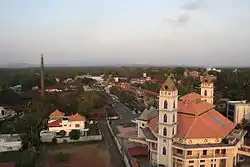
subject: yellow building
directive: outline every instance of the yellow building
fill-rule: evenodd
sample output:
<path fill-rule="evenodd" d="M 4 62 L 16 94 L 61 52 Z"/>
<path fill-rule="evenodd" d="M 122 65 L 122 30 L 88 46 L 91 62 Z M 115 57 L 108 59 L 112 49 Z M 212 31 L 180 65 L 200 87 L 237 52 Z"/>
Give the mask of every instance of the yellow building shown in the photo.
<path fill-rule="evenodd" d="M 168 167 L 233 167 L 239 159 L 238 150 L 243 145 L 244 137 L 246 133 L 245 131 L 235 129 L 235 124 L 222 115 L 214 109 L 213 100 L 213 93 L 214 88 L 213 83 L 214 78 L 209 76 L 201 77 L 201 95 L 196 93 L 191 93 L 179 98 L 177 89 L 175 83 L 171 77 L 168 78 L 161 87 L 159 97 L 159 106 L 158 110 L 151 108 L 149 110 L 145 110 L 135 122 L 137 123 L 138 137 L 129 140 L 147 144 L 148 147 L 150 164 Z"/>

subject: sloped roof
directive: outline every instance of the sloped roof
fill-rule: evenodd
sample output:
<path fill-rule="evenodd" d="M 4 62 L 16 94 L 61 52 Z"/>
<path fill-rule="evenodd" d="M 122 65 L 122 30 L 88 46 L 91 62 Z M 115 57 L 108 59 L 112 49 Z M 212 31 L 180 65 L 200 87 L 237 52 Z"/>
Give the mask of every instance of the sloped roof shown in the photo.
<path fill-rule="evenodd" d="M 65 114 L 62 112 L 58 110 L 55 110 L 55 111 L 51 113 L 49 117 L 51 118 L 52 117 L 63 117 Z"/>
<path fill-rule="evenodd" d="M 201 115 L 197 116 L 193 116 L 185 114 L 179 114 L 178 112 L 178 116 L 177 121 L 178 119 L 177 137 L 188 139 L 209 138 L 222 138 L 226 136 L 235 128 L 235 124 L 222 115 L 220 113 L 213 109 Z M 153 118 L 155 119 L 150 120 L 150 124 L 149 125 L 152 130 L 157 133 L 158 131 L 158 117 Z"/>
<path fill-rule="evenodd" d="M 152 106 L 148 109 L 150 110 L 145 109 L 139 117 L 138 120 L 148 121 L 154 117 L 158 116 L 158 112 L 156 108 Z"/>
<path fill-rule="evenodd" d="M 85 117 L 82 116 L 78 113 L 75 114 L 70 116 L 69 121 L 85 121 Z"/>
<path fill-rule="evenodd" d="M 146 147 L 135 147 L 131 148 L 128 148 L 128 152 L 130 156 L 137 156 L 148 155 L 148 148 Z"/>
<path fill-rule="evenodd" d="M 201 100 L 202 96 L 201 95 L 194 92 L 190 93 L 181 97 L 180 99 L 186 101 L 192 101 Z"/>
<path fill-rule="evenodd" d="M 235 128 L 235 124 L 222 115 L 220 113 L 213 109 L 205 113 L 200 116 L 194 117 L 196 116 L 191 116 L 183 114 L 178 114 L 178 122 L 177 136 L 181 138 L 187 139 L 202 138 L 222 138 L 226 136 Z"/>
<path fill-rule="evenodd" d="M 149 127 L 145 127 L 147 128 L 143 128 L 141 129 L 146 139 L 152 140 L 156 141 L 157 139 L 152 132 Z"/>
<path fill-rule="evenodd" d="M 61 125 L 61 121 L 62 123 L 61 119 L 56 119 L 58 120 L 53 121 L 49 123 L 48 122 L 48 127 L 60 127 Z"/>
<path fill-rule="evenodd" d="M 203 101 L 199 100 L 201 101 L 179 101 L 178 104 L 178 112 L 189 114 L 196 115 L 202 114 L 203 113 L 214 108 L 215 106 L 211 104 L 206 102 L 207 101 Z M 187 95 L 186 95 L 187 97 L 189 96 Z M 194 96 L 198 97 L 195 95 L 194 95 Z M 191 94 L 190 96 L 192 96 Z"/>
<path fill-rule="evenodd" d="M 163 83 L 160 90 L 163 91 L 173 91 L 177 90 L 177 88 L 171 76 L 169 76 L 167 80 Z"/>

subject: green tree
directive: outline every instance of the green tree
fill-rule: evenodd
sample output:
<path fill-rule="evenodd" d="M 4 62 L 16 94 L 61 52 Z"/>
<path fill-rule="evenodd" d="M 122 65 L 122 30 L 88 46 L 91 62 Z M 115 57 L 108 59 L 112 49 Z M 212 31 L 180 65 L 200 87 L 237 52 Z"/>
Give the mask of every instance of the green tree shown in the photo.
<path fill-rule="evenodd" d="M 79 130 L 75 130 L 73 129 L 69 134 L 70 139 L 73 140 L 78 140 L 80 137 L 80 131 Z"/>
<path fill-rule="evenodd" d="M 59 134 L 61 137 L 65 137 L 66 133 L 66 131 L 62 130 L 59 132 Z"/>

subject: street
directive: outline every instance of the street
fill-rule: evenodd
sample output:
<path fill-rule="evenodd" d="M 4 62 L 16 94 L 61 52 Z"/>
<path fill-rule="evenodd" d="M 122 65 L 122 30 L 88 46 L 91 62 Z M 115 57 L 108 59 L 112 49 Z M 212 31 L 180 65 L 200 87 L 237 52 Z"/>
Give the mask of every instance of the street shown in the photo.
<path fill-rule="evenodd" d="M 120 116 L 120 120 L 122 120 L 122 121 L 127 123 L 128 122 L 132 122 L 130 121 L 138 117 L 135 113 L 134 115 L 133 112 L 123 104 L 119 102 L 115 102 L 114 101 L 113 106 L 115 110 L 119 115 Z"/>
<path fill-rule="evenodd" d="M 110 161 L 112 165 L 112 167 L 125 167 L 124 161 L 123 161 L 119 151 L 111 134 L 109 130 L 105 120 L 101 120 L 100 122 L 99 120 L 100 129 L 103 135 L 104 141 L 107 148 L 109 152 L 111 158 Z"/>

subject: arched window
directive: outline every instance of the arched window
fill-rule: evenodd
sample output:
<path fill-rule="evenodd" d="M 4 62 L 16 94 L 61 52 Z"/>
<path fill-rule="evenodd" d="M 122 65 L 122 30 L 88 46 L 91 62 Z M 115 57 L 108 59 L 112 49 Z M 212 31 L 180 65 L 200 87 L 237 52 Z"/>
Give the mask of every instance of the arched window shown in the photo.
<path fill-rule="evenodd" d="M 204 96 L 207 96 L 207 90 L 204 90 Z"/>
<path fill-rule="evenodd" d="M 164 114 L 164 120 L 162 121 L 167 122 L 167 114 Z"/>
<path fill-rule="evenodd" d="M 167 148 L 163 147 L 162 152 L 163 155 L 166 155 L 166 149 Z"/>
<path fill-rule="evenodd" d="M 167 136 L 167 130 L 164 126 L 163 131 L 163 136 Z"/>
<path fill-rule="evenodd" d="M 164 102 L 164 109 L 168 109 L 168 103 L 166 99 Z"/>
<path fill-rule="evenodd" d="M 174 100 L 173 105 L 173 109 L 177 108 L 176 107 L 176 104 Z"/>
<path fill-rule="evenodd" d="M 173 114 L 173 122 L 175 122 L 175 114 Z"/>

